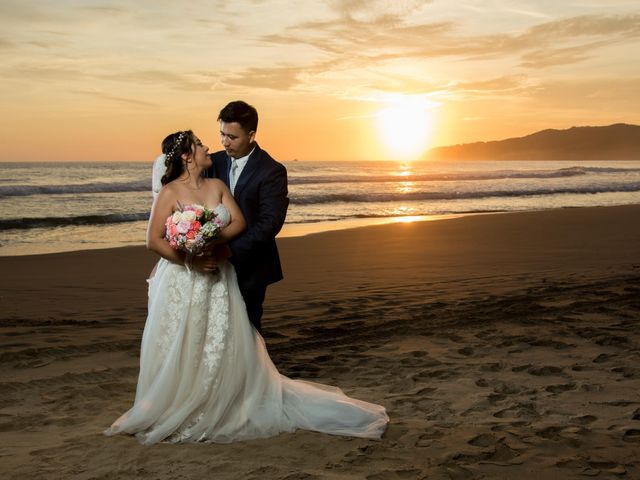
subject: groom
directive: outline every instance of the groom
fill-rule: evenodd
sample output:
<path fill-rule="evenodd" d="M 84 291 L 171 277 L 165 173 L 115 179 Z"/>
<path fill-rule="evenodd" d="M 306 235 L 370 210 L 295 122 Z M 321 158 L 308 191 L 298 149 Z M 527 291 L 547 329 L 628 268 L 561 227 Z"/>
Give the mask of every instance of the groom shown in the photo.
<path fill-rule="evenodd" d="M 247 228 L 244 232 L 230 242 L 231 260 L 235 268 L 240 289 L 246 305 L 249 319 L 256 329 L 261 333 L 262 306 L 268 285 L 283 278 L 275 237 L 283 226 L 289 202 L 286 168 L 276 161 L 254 141 L 259 118 L 255 108 L 242 101 L 232 101 L 221 110 L 218 117 L 221 141 L 224 150 L 211 154 L 212 164 L 206 176 L 220 178 L 230 189 L 246 220 Z"/>

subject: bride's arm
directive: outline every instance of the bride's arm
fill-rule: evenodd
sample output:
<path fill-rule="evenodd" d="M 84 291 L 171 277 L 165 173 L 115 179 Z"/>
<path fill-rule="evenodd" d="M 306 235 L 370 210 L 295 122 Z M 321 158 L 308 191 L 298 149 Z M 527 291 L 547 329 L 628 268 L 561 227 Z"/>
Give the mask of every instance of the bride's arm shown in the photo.
<path fill-rule="evenodd" d="M 173 206 L 176 200 L 168 188 L 162 188 L 159 193 L 153 204 L 146 235 L 146 247 L 169 261 L 179 264 L 184 265 L 185 261 L 185 254 L 170 247 L 165 237 L 165 224 L 166 220 L 173 212 Z"/>
<path fill-rule="evenodd" d="M 229 224 L 224 228 L 221 231 L 215 242 L 215 244 L 226 243 L 241 233 L 246 229 L 246 222 L 242 213 L 238 205 L 234 199 L 231 193 L 224 183 L 220 181 L 222 192 L 221 201 L 229 212 L 231 220 Z"/>

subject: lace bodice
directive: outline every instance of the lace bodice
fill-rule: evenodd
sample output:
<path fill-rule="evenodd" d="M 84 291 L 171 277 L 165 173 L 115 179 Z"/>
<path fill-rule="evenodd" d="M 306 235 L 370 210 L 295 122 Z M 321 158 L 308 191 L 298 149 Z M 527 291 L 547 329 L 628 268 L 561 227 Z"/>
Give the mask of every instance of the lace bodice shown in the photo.
<path fill-rule="evenodd" d="M 213 210 L 216 214 L 222 227 L 226 227 L 230 223 L 231 219 L 230 213 L 223 203 L 219 203 Z"/>

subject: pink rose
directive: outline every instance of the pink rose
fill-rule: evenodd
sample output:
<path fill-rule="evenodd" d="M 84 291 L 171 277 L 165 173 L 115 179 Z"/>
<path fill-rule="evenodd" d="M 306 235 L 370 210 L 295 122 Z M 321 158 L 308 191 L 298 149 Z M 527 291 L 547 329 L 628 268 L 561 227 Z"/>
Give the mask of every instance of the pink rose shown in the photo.
<path fill-rule="evenodd" d="M 195 239 L 196 235 L 196 232 L 194 230 L 190 230 L 190 231 L 186 233 L 186 235 L 187 239 L 191 240 Z"/>
<path fill-rule="evenodd" d="M 178 233 L 183 234 L 187 233 L 189 231 L 190 227 L 190 222 L 183 220 L 182 220 L 177 224 L 176 228 Z"/>

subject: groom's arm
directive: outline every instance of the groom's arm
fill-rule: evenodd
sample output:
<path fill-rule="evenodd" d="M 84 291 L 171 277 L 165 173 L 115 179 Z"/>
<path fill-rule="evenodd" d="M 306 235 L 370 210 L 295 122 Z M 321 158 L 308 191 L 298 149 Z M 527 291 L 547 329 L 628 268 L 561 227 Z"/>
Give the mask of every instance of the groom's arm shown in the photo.
<path fill-rule="evenodd" d="M 274 238 L 280 231 L 284 223 L 289 203 L 286 168 L 278 163 L 274 171 L 269 174 L 260 186 L 257 219 L 245 232 L 230 243 L 231 249 L 234 256 L 247 257 L 259 244 L 267 242 Z"/>

